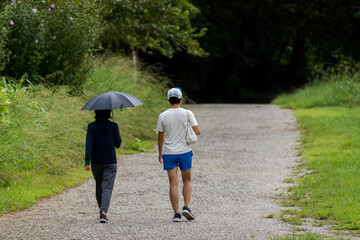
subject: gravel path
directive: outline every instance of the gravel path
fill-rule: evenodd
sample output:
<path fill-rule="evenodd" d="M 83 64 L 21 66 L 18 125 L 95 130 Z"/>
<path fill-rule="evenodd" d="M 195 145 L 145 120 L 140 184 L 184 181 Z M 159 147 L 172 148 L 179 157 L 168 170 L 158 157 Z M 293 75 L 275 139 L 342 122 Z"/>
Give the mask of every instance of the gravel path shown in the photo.
<path fill-rule="evenodd" d="M 297 139 L 300 135 L 296 129 L 296 121 L 291 111 L 272 105 L 190 105 L 199 123 L 202 133 L 197 144 L 193 148 L 194 153 L 193 166 L 193 190 L 191 208 L 196 217 L 195 221 L 189 222 L 185 220 L 179 223 L 171 223 L 173 215 L 168 195 L 168 182 L 167 175 L 158 162 L 156 153 L 145 153 L 133 155 L 122 155 L 119 164 L 117 179 L 109 212 L 110 223 L 100 224 L 94 192 L 95 188 L 93 178 L 76 188 L 69 189 L 58 195 L 41 201 L 29 209 L 16 213 L 11 213 L 0 217 L 0 239 L 266 239 L 270 236 L 292 233 L 286 223 L 263 217 L 273 213 L 279 213 L 281 209 L 273 198 L 286 184 L 282 181 L 291 175 L 291 167 L 295 164 Z"/>

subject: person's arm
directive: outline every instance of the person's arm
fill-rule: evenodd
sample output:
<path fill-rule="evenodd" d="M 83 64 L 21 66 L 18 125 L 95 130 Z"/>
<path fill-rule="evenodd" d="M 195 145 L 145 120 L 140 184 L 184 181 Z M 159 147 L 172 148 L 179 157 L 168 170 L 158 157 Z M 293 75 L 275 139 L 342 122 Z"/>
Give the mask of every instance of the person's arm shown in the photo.
<path fill-rule="evenodd" d="M 85 168 L 88 172 L 90 169 L 90 161 L 92 149 L 93 139 L 92 133 L 89 127 L 88 125 L 86 138 L 85 151 Z"/>
<path fill-rule="evenodd" d="M 162 160 L 163 154 L 164 138 L 164 134 L 165 136 L 164 132 L 162 132 L 158 131 L 158 150 L 159 154 L 158 159 L 160 163 L 164 162 Z"/>
<path fill-rule="evenodd" d="M 196 126 L 193 126 L 192 128 L 194 131 L 196 135 L 200 135 L 201 131 L 200 132 L 200 128 L 197 124 Z"/>
<path fill-rule="evenodd" d="M 188 110 L 188 116 L 190 124 L 196 135 L 200 135 L 201 131 L 200 132 L 200 128 L 197 122 L 193 113 L 191 112 L 193 111 Z"/>
<path fill-rule="evenodd" d="M 114 134 L 115 134 L 114 138 L 115 142 L 114 140 L 114 145 L 117 149 L 118 148 L 120 147 L 122 142 L 119 130 L 117 123 L 115 126 L 115 130 Z"/>

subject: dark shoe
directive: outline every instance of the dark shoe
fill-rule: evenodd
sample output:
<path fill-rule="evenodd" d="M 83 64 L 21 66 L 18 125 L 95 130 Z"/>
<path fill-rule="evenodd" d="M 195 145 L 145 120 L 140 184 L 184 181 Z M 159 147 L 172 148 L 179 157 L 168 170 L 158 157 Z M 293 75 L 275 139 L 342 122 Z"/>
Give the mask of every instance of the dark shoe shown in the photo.
<path fill-rule="evenodd" d="M 179 213 L 177 213 L 173 216 L 175 217 L 171 220 L 174 222 L 180 222 L 181 220 L 181 214 Z"/>
<path fill-rule="evenodd" d="M 187 220 L 194 220 L 195 218 L 196 217 L 192 214 L 190 209 L 186 206 L 183 207 L 182 215 L 185 217 L 186 217 Z"/>
<path fill-rule="evenodd" d="M 101 213 L 100 216 L 100 223 L 107 223 L 108 221 L 107 215 L 103 213 Z"/>

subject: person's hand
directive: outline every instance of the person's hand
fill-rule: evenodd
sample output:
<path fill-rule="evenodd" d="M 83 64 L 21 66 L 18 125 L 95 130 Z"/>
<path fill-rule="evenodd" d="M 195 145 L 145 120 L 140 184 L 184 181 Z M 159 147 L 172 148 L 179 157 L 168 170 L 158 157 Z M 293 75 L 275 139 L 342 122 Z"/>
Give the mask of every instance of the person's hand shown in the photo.
<path fill-rule="evenodd" d="M 88 165 L 84 168 L 88 171 L 90 171 L 91 170 L 90 165 Z"/>
<path fill-rule="evenodd" d="M 162 157 L 163 159 L 163 154 L 159 154 L 158 159 L 161 164 L 163 163 Z"/>

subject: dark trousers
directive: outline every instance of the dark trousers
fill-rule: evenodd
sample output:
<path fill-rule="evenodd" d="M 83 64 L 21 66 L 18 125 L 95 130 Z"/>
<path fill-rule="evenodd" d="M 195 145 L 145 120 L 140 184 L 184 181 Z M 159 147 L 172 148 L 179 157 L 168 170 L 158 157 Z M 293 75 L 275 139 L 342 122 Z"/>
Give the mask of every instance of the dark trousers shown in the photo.
<path fill-rule="evenodd" d="M 115 163 L 113 164 L 101 164 L 97 165 L 93 164 L 91 167 L 93 175 L 95 179 L 96 185 L 96 198 L 100 209 L 100 213 L 103 212 L 108 212 L 115 179 L 117 170 L 117 164 Z"/>

